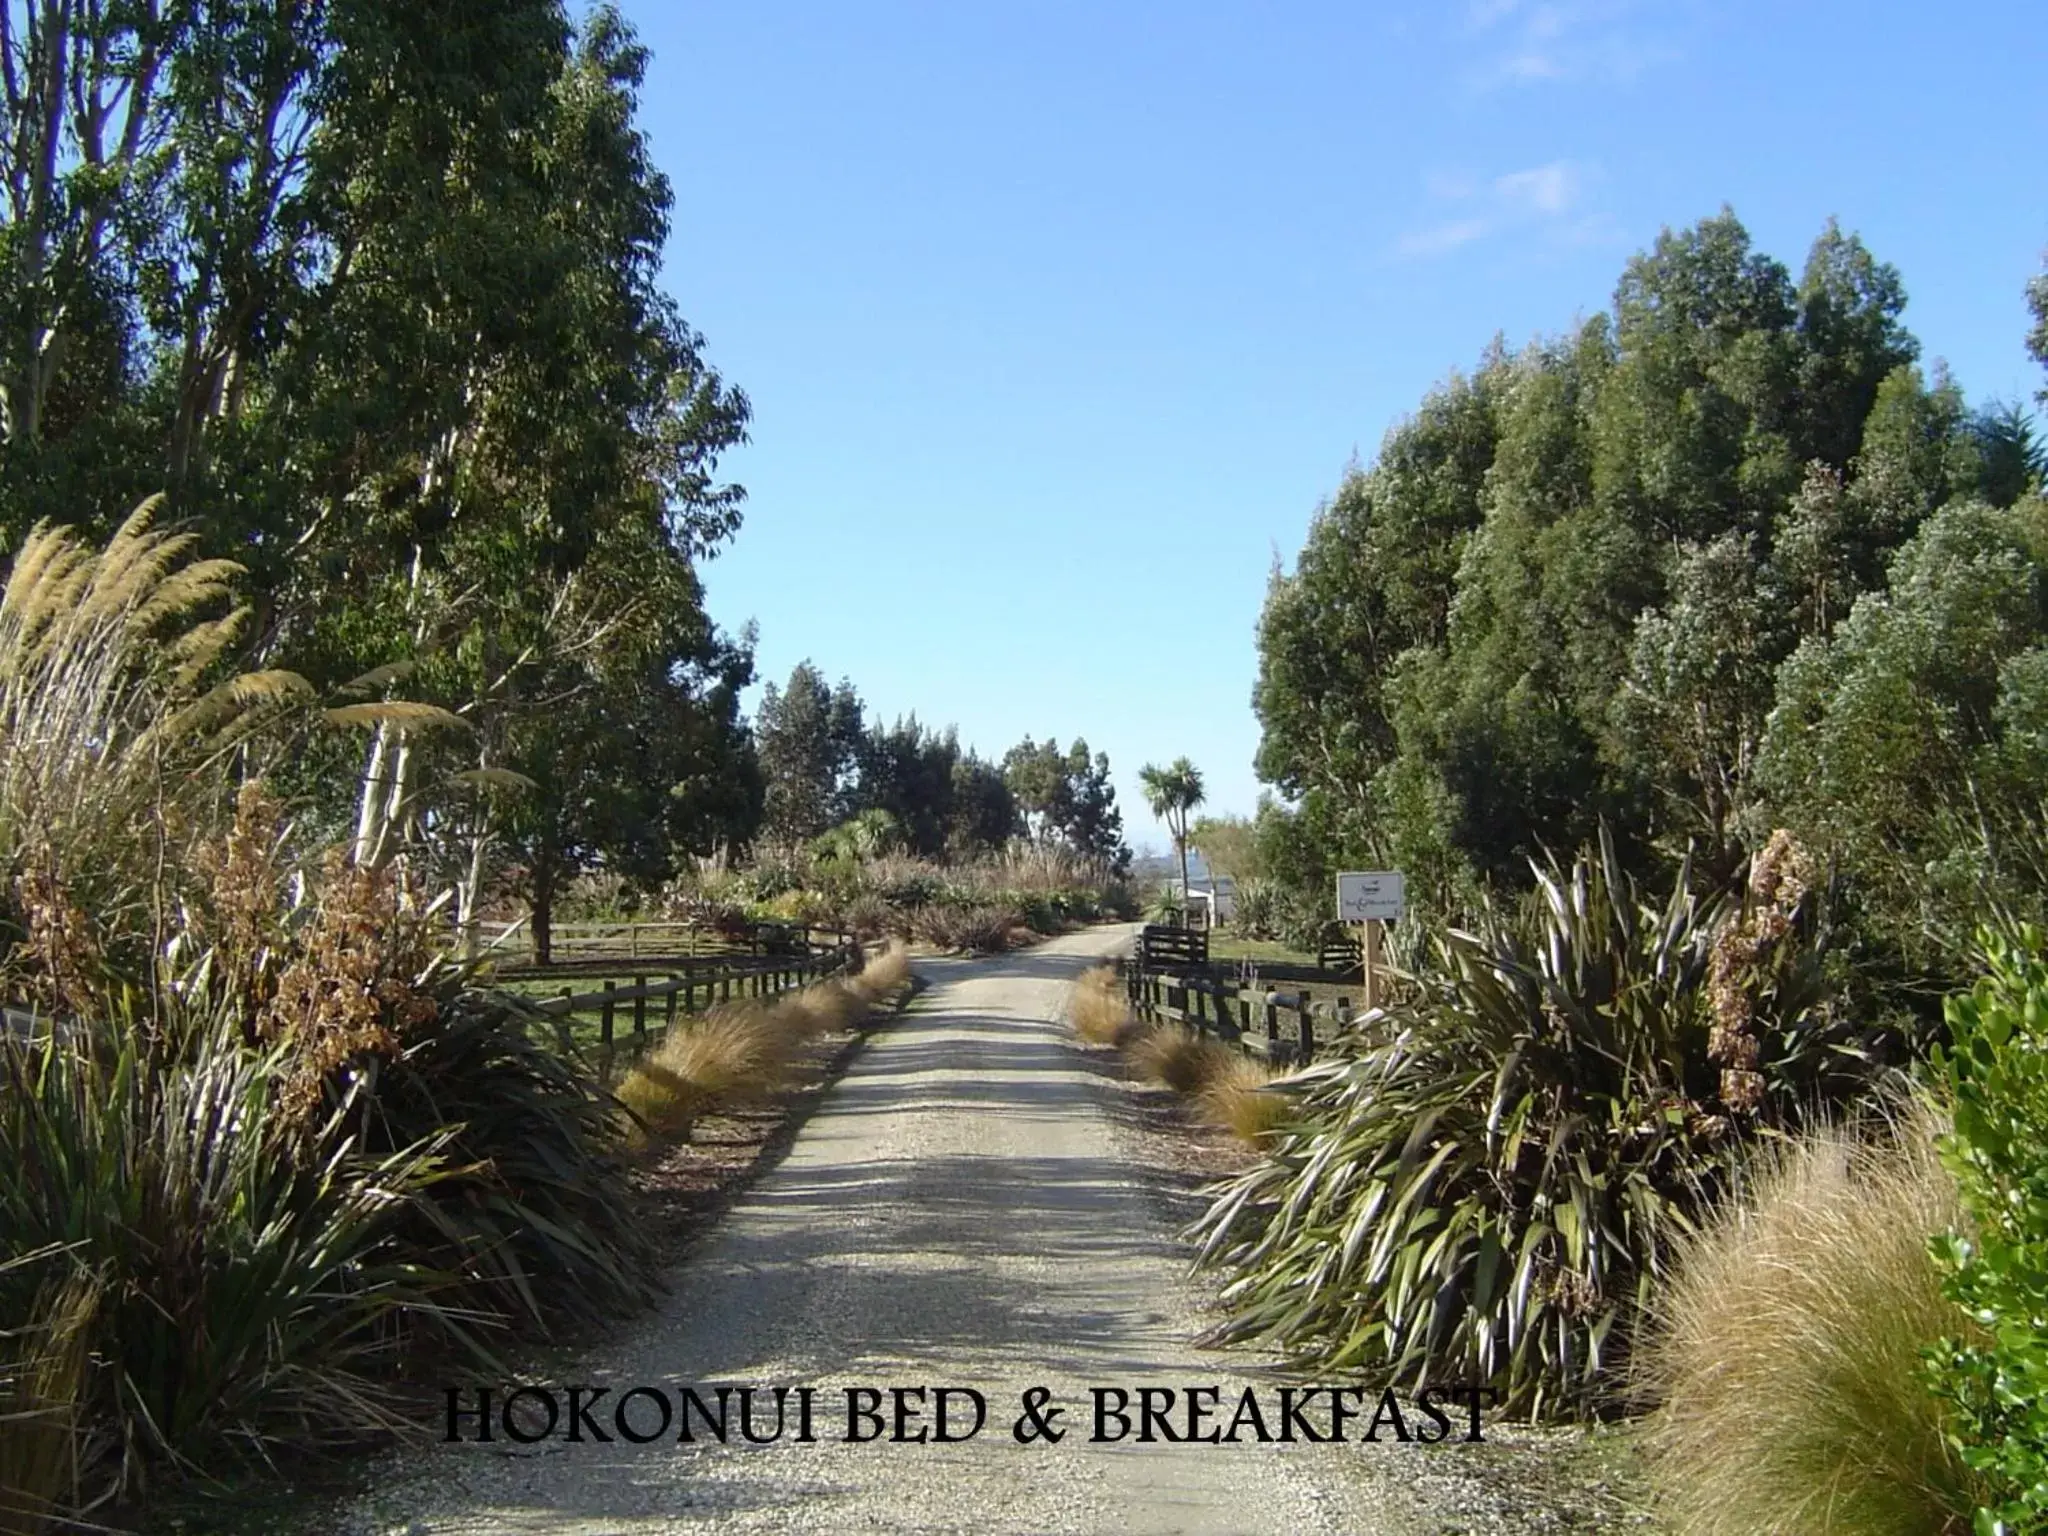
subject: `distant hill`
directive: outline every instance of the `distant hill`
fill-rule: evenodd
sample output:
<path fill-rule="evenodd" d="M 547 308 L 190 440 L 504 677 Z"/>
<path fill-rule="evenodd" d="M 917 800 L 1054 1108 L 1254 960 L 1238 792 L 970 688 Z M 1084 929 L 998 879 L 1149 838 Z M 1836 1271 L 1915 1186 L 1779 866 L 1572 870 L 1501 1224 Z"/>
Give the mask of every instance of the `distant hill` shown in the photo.
<path fill-rule="evenodd" d="M 1140 883 L 1155 883 L 1171 877 L 1177 879 L 1179 871 L 1178 861 L 1172 855 L 1148 853 L 1133 858 L 1131 870 L 1133 880 Z"/>

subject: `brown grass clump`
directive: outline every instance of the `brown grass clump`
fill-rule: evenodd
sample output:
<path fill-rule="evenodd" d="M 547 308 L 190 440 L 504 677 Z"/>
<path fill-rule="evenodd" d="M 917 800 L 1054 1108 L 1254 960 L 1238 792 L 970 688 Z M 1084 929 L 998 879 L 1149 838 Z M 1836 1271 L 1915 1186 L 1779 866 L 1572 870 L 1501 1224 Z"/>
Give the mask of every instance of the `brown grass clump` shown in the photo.
<path fill-rule="evenodd" d="M 773 1088 L 780 1080 L 787 1061 L 789 1037 L 765 1009 L 750 1005 L 717 1009 L 700 1018 L 677 1022 L 648 1054 L 630 1070 L 616 1091 L 620 1102 L 637 1117 L 636 1138 L 683 1139 L 697 1117 L 719 1101 L 753 1096 Z"/>
<path fill-rule="evenodd" d="M 1221 1067 L 1201 1091 L 1200 1102 L 1203 1114 L 1214 1123 L 1229 1131 L 1240 1141 L 1253 1148 L 1263 1147 L 1290 1111 L 1289 1100 L 1268 1087 L 1275 1075 L 1256 1061 L 1233 1053 L 1228 1065 Z"/>
<path fill-rule="evenodd" d="M 1968 1530 L 1977 1495 L 1970 1474 L 1944 1439 L 1944 1407 L 1921 1385 L 1922 1351 L 1969 1326 L 1961 1310 L 1943 1298 L 1928 1240 L 1962 1220 L 1956 1193 L 1933 1153 L 1931 1127 L 1918 1118 L 1881 1143 L 1863 1143 L 1844 1130 L 1824 1130 L 1763 1158 L 1753 1188 L 1687 1247 L 1638 1357 L 1645 1383 L 1664 1403 L 1647 1436 L 1652 1473 L 1676 1536 L 1927 1536 Z"/>
<path fill-rule="evenodd" d="M 7 1428 L 0 1436 L 0 1532 L 54 1532 L 78 1527 L 61 1517 L 80 1493 L 80 1448 L 87 1442 L 79 1422 L 92 1366 L 93 1320 L 98 1298 L 95 1278 L 76 1275 L 44 1286 L 29 1316 L 17 1327 L 0 1328 L 0 1424 Z M 48 1250 L 13 1260 L 16 1265 L 49 1257 Z"/>
<path fill-rule="evenodd" d="M 870 957 L 864 967 L 848 981 L 865 1003 L 871 1006 L 894 996 L 911 979 L 909 949 L 901 940 L 893 941 L 880 954 Z"/>
<path fill-rule="evenodd" d="M 1073 983 L 1068 1006 L 1069 1019 L 1078 1037 L 1090 1045 L 1115 1046 L 1128 1041 L 1135 1023 L 1121 981 L 1113 967 L 1099 966 L 1087 971 Z"/>
<path fill-rule="evenodd" d="M 642 1146 L 650 1139 L 686 1140 L 696 1119 L 720 1103 L 756 1097 L 783 1085 L 793 1058 L 814 1039 L 846 1029 L 863 1018 L 875 1003 L 899 989 L 909 977 L 908 951 L 898 943 L 871 960 L 863 970 L 850 977 L 834 977 L 762 1004 L 756 1001 L 722 1007 L 700 1018 L 677 1021 L 653 1049 L 629 1070 L 615 1094 L 639 1121 L 631 1135 Z"/>
<path fill-rule="evenodd" d="M 1143 1076 L 1185 1095 L 1199 1094 L 1230 1069 L 1238 1056 L 1226 1046 L 1178 1026 L 1164 1025 L 1141 1036 L 1130 1047 L 1131 1063 Z"/>
<path fill-rule="evenodd" d="M 836 978 L 814 984 L 775 1000 L 768 1010 L 771 1026 L 778 1030 L 793 1049 L 819 1036 L 843 1030 L 865 1014 L 868 1005 L 865 998 L 848 982 Z"/>

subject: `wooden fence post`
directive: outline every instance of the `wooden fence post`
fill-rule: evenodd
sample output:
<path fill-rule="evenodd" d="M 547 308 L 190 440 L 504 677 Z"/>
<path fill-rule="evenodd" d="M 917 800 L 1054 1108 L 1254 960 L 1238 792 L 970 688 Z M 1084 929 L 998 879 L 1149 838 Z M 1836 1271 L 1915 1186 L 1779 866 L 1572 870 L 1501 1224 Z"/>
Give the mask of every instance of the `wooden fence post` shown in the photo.
<path fill-rule="evenodd" d="M 601 1008 L 601 1021 L 600 1036 L 601 1044 L 608 1048 L 612 1043 L 614 1037 L 615 1003 L 612 995 L 616 989 L 615 981 L 606 978 L 602 984 L 603 998 Z"/>
<path fill-rule="evenodd" d="M 637 1041 L 644 1041 L 646 1029 L 647 1001 L 645 991 L 647 980 L 646 976 L 635 975 L 634 980 L 636 995 L 633 1002 L 634 1033 Z"/>

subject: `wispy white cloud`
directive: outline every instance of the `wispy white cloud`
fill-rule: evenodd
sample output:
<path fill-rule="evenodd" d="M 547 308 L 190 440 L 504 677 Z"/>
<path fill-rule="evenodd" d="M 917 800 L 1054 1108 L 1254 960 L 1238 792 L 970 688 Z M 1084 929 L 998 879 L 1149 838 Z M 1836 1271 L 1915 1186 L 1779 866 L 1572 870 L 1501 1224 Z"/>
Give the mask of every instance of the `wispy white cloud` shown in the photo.
<path fill-rule="evenodd" d="M 1581 174 L 1569 161 L 1557 160 L 1544 165 L 1499 176 L 1493 183 L 1493 190 L 1498 199 L 1510 210 L 1522 210 L 1545 216 L 1560 215 L 1570 210 L 1581 194 Z"/>
<path fill-rule="evenodd" d="M 1520 6 L 1523 0 L 1474 0 L 1468 7 L 1467 18 L 1468 26 L 1475 31 L 1484 31 L 1515 12 Z"/>
<path fill-rule="evenodd" d="M 1481 179 L 1452 171 L 1434 171 L 1425 176 L 1425 188 L 1436 215 L 1397 239 L 1394 253 L 1402 259 L 1421 259 L 1443 255 L 1480 241 L 1506 234 L 1537 236 L 1556 244 L 1575 244 L 1603 238 L 1609 226 L 1604 215 L 1585 208 L 1586 188 L 1598 175 L 1597 168 L 1562 159 Z"/>
<path fill-rule="evenodd" d="M 1673 5 L 1649 6 L 1639 0 L 1470 0 L 1462 29 L 1476 56 L 1468 78 L 1480 91 L 1524 83 L 1584 80 L 1631 81 L 1651 67 L 1678 58 L 1679 49 L 1670 25 L 1676 19 Z"/>
<path fill-rule="evenodd" d="M 1409 258 L 1420 258 L 1444 254 L 1484 237 L 1494 227 L 1484 218 L 1468 218 L 1450 221 L 1405 234 L 1397 244 L 1397 254 Z"/>

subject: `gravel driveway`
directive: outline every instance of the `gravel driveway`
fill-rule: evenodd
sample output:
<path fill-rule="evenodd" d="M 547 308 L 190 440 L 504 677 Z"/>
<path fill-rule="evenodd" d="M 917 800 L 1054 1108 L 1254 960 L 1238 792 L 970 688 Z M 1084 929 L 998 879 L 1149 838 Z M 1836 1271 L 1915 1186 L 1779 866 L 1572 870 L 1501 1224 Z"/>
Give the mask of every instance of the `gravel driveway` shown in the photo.
<path fill-rule="evenodd" d="M 676 1444 L 673 1433 L 647 1444 L 462 1444 L 400 1451 L 376 1469 L 377 1492 L 351 1513 L 353 1529 L 437 1536 L 490 1532 L 618 1536 L 717 1527 L 738 1531 L 1413 1533 L 1504 1528 L 1437 1508 L 1426 1517 L 1405 1494 L 1490 1446 L 1088 1444 L 1090 1387 L 1220 1386 L 1226 1407 L 1253 1381 L 1269 1405 L 1279 1389 L 1256 1356 L 1194 1348 L 1202 1323 L 1181 1250 L 1104 1112 L 1109 1085 L 1081 1059 L 1060 1020 L 1068 981 L 1130 937 L 1131 929 L 1093 930 L 996 960 L 920 962 L 931 989 L 871 1041 L 803 1130 L 786 1159 L 746 1194 L 680 1271 L 661 1310 L 626 1327 L 609 1348 L 555 1366 L 554 1382 L 661 1387 L 721 1383 L 817 1388 L 816 1444 Z M 989 1402 L 986 1426 L 961 1443 L 844 1443 L 847 1386 L 975 1387 Z M 1020 1444 L 1011 1433 L 1024 1389 L 1043 1386 L 1067 1409 L 1063 1443 Z"/>

